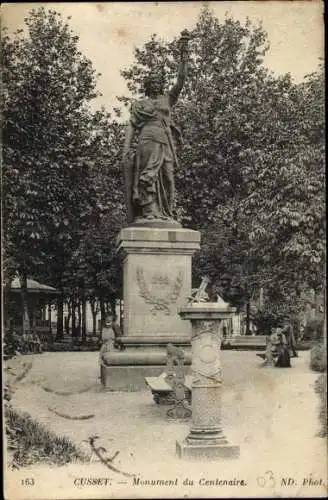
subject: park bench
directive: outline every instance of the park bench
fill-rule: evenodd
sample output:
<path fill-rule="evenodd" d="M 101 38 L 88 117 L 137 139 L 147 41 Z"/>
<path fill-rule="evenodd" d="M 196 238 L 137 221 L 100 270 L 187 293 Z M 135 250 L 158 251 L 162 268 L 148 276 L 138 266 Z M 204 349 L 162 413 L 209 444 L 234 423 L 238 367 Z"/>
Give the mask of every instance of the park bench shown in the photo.
<path fill-rule="evenodd" d="M 167 350 L 167 358 L 165 370 L 159 377 L 145 377 L 145 381 L 147 385 L 151 390 L 155 404 L 172 405 L 174 407 L 168 410 L 167 415 L 173 418 L 186 418 L 191 415 L 191 411 L 188 406 L 191 402 L 191 386 L 192 380 L 191 376 L 185 376 L 184 371 L 184 354 L 182 349 L 168 343 Z"/>

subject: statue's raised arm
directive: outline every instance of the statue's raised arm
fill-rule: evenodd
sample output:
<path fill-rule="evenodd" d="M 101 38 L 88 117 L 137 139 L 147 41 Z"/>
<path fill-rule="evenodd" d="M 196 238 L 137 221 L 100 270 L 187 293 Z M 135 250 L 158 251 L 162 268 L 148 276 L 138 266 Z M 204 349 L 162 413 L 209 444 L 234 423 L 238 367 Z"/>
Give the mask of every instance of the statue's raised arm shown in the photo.
<path fill-rule="evenodd" d="M 185 30 L 181 33 L 181 37 L 179 42 L 180 50 L 180 59 L 179 64 L 176 84 L 170 89 L 169 94 L 169 102 L 172 107 L 177 101 L 185 82 L 187 77 L 188 67 L 188 43 L 190 39 L 189 31 Z"/>

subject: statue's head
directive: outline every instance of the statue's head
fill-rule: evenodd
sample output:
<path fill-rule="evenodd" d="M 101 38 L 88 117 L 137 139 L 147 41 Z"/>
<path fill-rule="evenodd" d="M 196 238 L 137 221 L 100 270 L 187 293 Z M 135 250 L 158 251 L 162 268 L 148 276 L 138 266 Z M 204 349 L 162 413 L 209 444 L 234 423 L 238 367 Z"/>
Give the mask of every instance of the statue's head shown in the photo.
<path fill-rule="evenodd" d="M 144 91 L 146 96 L 149 97 L 156 95 L 162 95 L 164 92 L 164 83 L 165 81 L 164 72 L 154 72 L 146 76 L 143 83 L 144 83 Z"/>

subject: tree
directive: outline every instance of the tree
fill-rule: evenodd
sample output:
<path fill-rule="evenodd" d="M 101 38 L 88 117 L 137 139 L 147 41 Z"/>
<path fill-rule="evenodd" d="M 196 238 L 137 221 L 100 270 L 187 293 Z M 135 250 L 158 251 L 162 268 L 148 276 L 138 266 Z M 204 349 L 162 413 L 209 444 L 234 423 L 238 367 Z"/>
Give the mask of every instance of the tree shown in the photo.
<path fill-rule="evenodd" d="M 250 302 L 261 287 L 265 289 L 265 307 L 280 307 L 286 296 L 294 298 L 290 302 L 290 315 L 296 309 L 301 290 L 310 286 L 319 286 L 324 258 L 323 145 L 323 95 L 322 74 L 316 73 L 299 85 L 294 83 L 290 75 L 274 76 L 263 64 L 269 45 L 267 36 L 261 26 L 254 26 L 248 19 L 244 25 L 227 16 L 221 24 L 206 6 L 191 34 L 190 51 L 190 66 L 188 82 L 174 111 L 174 118 L 182 130 L 185 141 L 180 153 L 180 166 L 176 172 L 179 212 L 182 223 L 202 231 L 202 249 L 195 262 L 197 280 L 204 271 L 211 275 L 215 289 L 223 290 L 223 294 L 240 307 L 245 304 L 250 315 Z M 176 68 L 177 39 L 166 44 L 153 35 L 143 48 L 135 50 L 135 62 L 122 72 L 134 97 L 140 93 L 144 76 L 158 67 L 165 68 L 168 86 L 172 83 Z"/>
<path fill-rule="evenodd" d="M 69 267 L 75 271 L 68 276 L 69 282 L 69 289 L 75 289 L 79 299 L 89 299 L 94 316 L 94 333 L 96 328 L 95 321 L 95 309 L 97 305 L 102 312 L 102 321 L 105 314 L 104 304 L 109 301 L 115 309 L 115 299 L 121 295 L 121 268 L 116 253 L 115 245 L 116 237 L 123 224 L 125 216 L 123 189 L 123 178 L 121 174 L 121 156 L 124 128 L 122 124 L 103 110 L 95 112 L 92 118 L 92 149 L 95 159 L 92 171 L 92 179 L 94 202 L 95 209 L 92 215 L 86 223 L 80 227 L 79 245 L 73 255 Z"/>
<path fill-rule="evenodd" d="M 6 194 L 3 209 L 4 218 L 5 262 L 9 264 L 4 274 L 10 284 L 14 270 L 20 274 L 24 299 L 26 292 L 26 277 L 32 275 L 46 275 L 46 280 L 63 290 L 62 276 L 72 253 L 78 245 L 77 233 L 81 222 L 89 217 L 93 207 L 89 205 L 90 195 L 90 124 L 88 104 L 96 95 L 96 75 L 89 60 L 78 51 L 78 39 L 56 11 L 41 9 L 32 10 L 26 21 L 27 37 L 21 29 L 11 37 L 5 33 L 1 41 L 3 77 L 3 189 Z"/>

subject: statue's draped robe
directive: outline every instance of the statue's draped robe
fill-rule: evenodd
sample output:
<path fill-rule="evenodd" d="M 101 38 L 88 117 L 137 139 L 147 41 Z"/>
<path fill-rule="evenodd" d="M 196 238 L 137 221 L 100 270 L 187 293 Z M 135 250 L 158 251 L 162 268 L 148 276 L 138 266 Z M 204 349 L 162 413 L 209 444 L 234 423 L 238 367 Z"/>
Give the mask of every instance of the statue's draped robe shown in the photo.
<path fill-rule="evenodd" d="M 161 96 L 156 99 L 145 98 L 133 104 L 131 110 L 131 122 L 139 134 L 138 143 L 134 160 L 131 187 L 131 198 L 132 204 L 142 216 L 147 206 L 155 206 L 162 218 L 172 218 L 172 201 L 169 196 L 171 180 L 167 177 L 166 168 L 168 164 L 178 164 L 172 135 L 172 131 L 180 135 L 179 131 L 172 121 L 170 115 L 169 96 Z"/>

